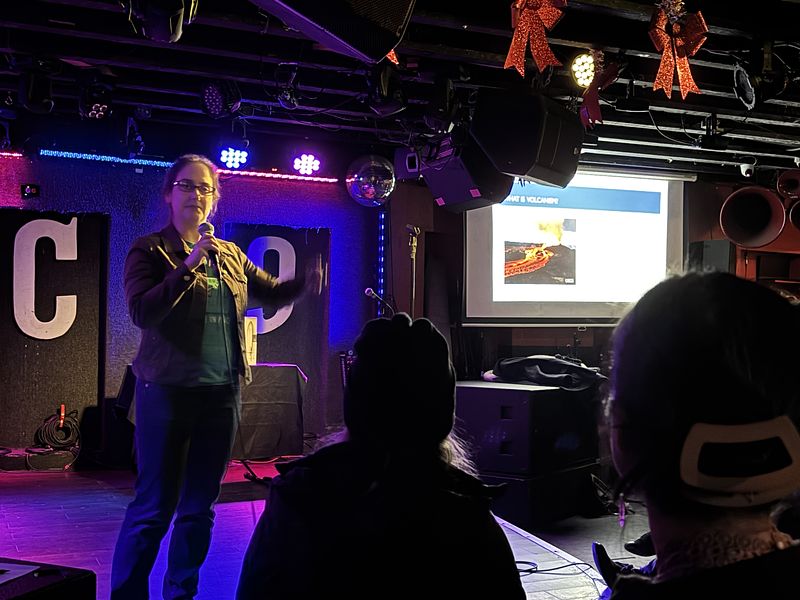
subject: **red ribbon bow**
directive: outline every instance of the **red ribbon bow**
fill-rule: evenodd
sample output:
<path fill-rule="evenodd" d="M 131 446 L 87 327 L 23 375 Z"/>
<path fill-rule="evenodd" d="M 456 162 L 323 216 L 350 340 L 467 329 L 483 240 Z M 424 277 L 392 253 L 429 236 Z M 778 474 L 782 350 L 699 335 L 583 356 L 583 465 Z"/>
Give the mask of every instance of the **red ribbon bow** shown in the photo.
<path fill-rule="evenodd" d="M 505 63 L 504 68 L 515 67 L 522 77 L 525 73 L 525 60 L 526 49 L 529 44 L 538 70 L 543 71 L 548 65 L 557 66 L 561 65 L 549 47 L 546 36 L 546 30 L 552 29 L 564 13 L 556 7 L 565 7 L 568 0 L 517 0 L 511 5 L 512 11 L 512 25 L 514 29 L 514 34 Z"/>
<path fill-rule="evenodd" d="M 579 112 L 580 118 L 585 128 L 591 127 L 596 123 L 602 123 L 602 116 L 599 103 L 599 92 L 617 80 L 619 76 L 620 66 L 617 62 L 608 63 L 601 71 L 595 73 L 592 81 L 583 94 L 583 102 Z"/>
<path fill-rule="evenodd" d="M 684 100 L 689 92 L 701 93 L 692 77 L 688 57 L 693 56 L 705 42 L 708 28 L 701 13 L 687 14 L 683 19 L 672 24 L 672 34 L 667 32 L 668 17 L 664 10 L 657 8 L 653 15 L 649 34 L 657 50 L 662 52 L 661 63 L 653 86 L 654 90 L 663 89 L 667 97 L 671 98 L 674 71 L 677 67 L 678 81 L 682 97 Z"/>

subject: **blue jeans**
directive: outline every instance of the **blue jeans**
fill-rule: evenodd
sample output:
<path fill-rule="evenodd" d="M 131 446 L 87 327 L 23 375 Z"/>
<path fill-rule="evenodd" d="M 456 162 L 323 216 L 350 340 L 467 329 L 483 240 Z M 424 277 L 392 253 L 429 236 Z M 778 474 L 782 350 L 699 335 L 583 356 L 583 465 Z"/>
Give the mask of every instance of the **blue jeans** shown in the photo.
<path fill-rule="evenodd" d="M 227 385 L 190 388 L 159 385 L 138 380 L 136 388 L 136 420 L 135 437 L 138 473 L 135 488 L 135 497 L 127 509 L 114 552 L 111 579 L 111 600 L 143 600 L 148 598 L 149 576 L 163 538 L 174 515 L 175 521 L 168 554 L 168 565 L 163 584 L 163 598 L 168 599 L 193 598 L 197 592 L 200 568 L 208 552 L 214 518 L 213 506 L 220 493 L 222 479 L 231 454 L 240 403 L 239 386 Z"/>

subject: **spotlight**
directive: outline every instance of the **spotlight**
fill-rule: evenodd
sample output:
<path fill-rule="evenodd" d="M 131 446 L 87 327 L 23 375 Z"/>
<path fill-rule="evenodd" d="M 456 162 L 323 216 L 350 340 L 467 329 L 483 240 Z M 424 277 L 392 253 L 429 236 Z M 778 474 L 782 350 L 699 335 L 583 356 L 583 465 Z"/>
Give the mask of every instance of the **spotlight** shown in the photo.
<path fill-rule="evenodd" d="M 298 73 L 298 67 L 297 63 L 279 63 L 275 71 L 274 77 L 276 85 L 280 90 L 277 98 L 280 105 L 287 110 L 293 110 L 297 108 L 299 104 L 297 98 L 295 81 Z"/>
<path fill-rule="evenodd" d="M 302 154 L 299 156 L 294 158 L 293 165 L 294 170 L 298 171 L 302 175 L 310 175 L 320 169 L 320 161 L 312 154 Z"/>
<path fill-rule="evenodd" d="M 112 89 L 111 85 L 95 80 L 83 85 L 81 91 L 78 103 L 79 113 L 83 118 L 94 119 L 105 119 L 112 113 Z"/>
<path fill-rule="evenodd" d="M 182 28 L 184 24 L 188 25 L 195 19 L 199 0 L 120 0 L 121 7 L 128 15 L 129 22 L 137 33 L 140 29 L 144 36 L 152 40 L 171 43 L 178 41 L 182 34 Z"/>
<path fill-rule="evenodd" d="M 406 96 L 400 87 L 397 75 L 391 63 L 384 63 L 376 65 L 368 79 L 368 104 L 371 110 L 381 117 L 387 117 L 398 113 L 404 110 L 407 104 Z"/>
<path fill-rule="evenodd" d="M 232 115 L 239 110 L 241 103 L 241 94 L 237 85 L 235 82 L 225 80 L 210 82 L 203 88 L 202 95 L 203 112 L 211 117 L 216 119 Z"/>
<path fill-rule="evenodd" d="M 779 95 L 785 90 L 788 84 L 788 76 L 783 68 L 774 68 L 773 42 L 766 42 L 761 49 L 752 51 L 751 54 L 753 58 L 746 64 L 737 63 L 734 69 L 734 82 L 733 86 L 736 97 L 740 100 L 747 110 L 753 110 L 757 103 L 766 101 Z"/>
<path fill-rule="evenodd" d="M 736 96 L 743 104 L 747 110 L 751 110 L 755 107 L 756 101 L 756 97 L 755 90 L 746 69 L 741 64 L 737 64 L 734 69 L 734 91 Z"/>
<path fill-rule="evenodd" d="M 288 88 L 280 91 L 277 98 L 279 103 L 281 107 L 287 110 L 293 110 L 297 108 L 299 104 L 293 89 Z"/>
<path fill-rule="evenodd" d="M 245 150 L 228 147 L 229 148 L 222 149 L 220 155 L 220 162 L 230 169 L 238 169 L 239 167 L 247 162 L 249 153 Z"/>
<path fill-rule="evenodd" d="M 147 120 L 151 118 L 152 114 L 152 109 L 148 106 L 140 105 L 135 107 L 134 112 L 134 117 L 138 120 Z"/>
<path fill-rule="evenodd" d="M 725 150 L 728 146 L 728 139 L 723 137 L 719 130 L 717 113 L 711 113 L 705 120 L 705 133 L 698 137 L 694 145 L 703 149 L 720 150 Z"/>
<path fill-rule="evenodd" d="M 594 77 L 595 68 L 593 55 L 587 53 L 583 53 L 576 56 L 573 60 L 571 66 L 571 72 L 574 79 L 578 86 L 585 88 L 590 85 Z"/>
<path fill-rule="evenodd" d="M 451 132 L 455 125 L 456 117 L 461 107 L 456 98 L 455 91 L 452 79 L 441 75 L 436 78 L 434 84 L 433 97 L 429 103 L 423 116 L 423 121 L 428 128 L 433 132 L 439 134 L 445 134 Z"/>
<path fill-rule="evenodd" d="M 627 85 L 625 98 L 619 98 L 614 105 L 614 109 L 619 112 L 638 113 L 645 113 L 649 112 L 650 107 L 647 99 L 640 97 L 636 95 L 635 84 L 632 76 Z"/>

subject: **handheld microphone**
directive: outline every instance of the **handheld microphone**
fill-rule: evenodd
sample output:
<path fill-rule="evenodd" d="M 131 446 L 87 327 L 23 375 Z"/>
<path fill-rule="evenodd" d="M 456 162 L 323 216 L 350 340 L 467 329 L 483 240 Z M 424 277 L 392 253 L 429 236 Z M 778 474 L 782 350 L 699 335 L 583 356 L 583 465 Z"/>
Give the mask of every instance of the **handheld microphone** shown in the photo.
<path fill-rule="evenodd" d="M 373 290 L 373 289 L 369 287 L 364 290 L 364 293 L 366 296 L 376 300 L 384 306 L 390 311 L 391 315 L 395 315 L 395 312 L 391 305 Z"/>
<path fill-rule="evenodd" d="M 215 230 L 214 225 L 207 221 L 205 221 L 198 226 L 198 232 L 201 237 L 209 236 L 213 238 Z M 210 250 L 209 255 L 209 261 L 212 267 L 218 270 L 218 266 L 216 252 Z"/>

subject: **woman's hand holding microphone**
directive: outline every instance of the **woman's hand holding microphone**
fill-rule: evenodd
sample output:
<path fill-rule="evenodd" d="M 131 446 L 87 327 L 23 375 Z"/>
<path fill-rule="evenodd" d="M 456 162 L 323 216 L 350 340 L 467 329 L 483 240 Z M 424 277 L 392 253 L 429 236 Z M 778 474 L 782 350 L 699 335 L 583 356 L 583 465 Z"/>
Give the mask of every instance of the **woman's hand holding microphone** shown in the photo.
<path fill-rule="evenodd" d="M 214 226 L 207 222 L 201 224 L 198 229 L 201 235 L 199 241 L 195 244 L 190 253 L 184 262 L 189 269 L 193 271 L 206 261 L 211 261 L 216 259 L 221 249 L 221 245 L 218 239 L 214 237 Z"/>

